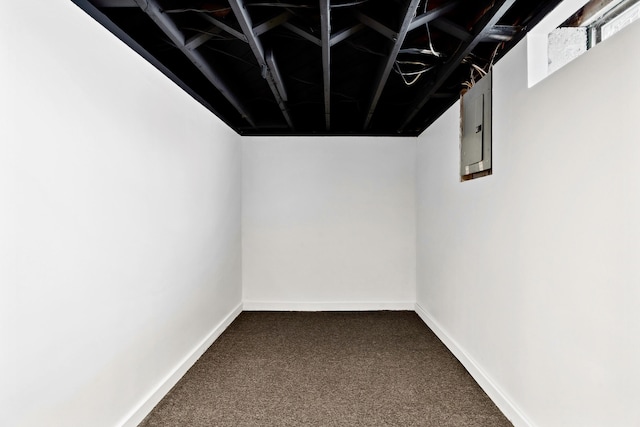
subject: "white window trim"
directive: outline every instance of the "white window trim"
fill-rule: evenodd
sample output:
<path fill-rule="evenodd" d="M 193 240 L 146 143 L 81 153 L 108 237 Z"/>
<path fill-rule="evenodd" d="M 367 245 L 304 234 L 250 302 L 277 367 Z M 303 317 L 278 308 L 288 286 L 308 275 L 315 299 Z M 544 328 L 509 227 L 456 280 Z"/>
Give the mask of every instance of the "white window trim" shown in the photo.
<path fill-rule="evenodd" d="M 549 75 L 548 68 L 548 35 L 565 21 L 578 10 L 582 8 L 590 0 L 564 0 L 527 34 L 528 74 L 528 86 L 532 87 L 544 79 Z"/>

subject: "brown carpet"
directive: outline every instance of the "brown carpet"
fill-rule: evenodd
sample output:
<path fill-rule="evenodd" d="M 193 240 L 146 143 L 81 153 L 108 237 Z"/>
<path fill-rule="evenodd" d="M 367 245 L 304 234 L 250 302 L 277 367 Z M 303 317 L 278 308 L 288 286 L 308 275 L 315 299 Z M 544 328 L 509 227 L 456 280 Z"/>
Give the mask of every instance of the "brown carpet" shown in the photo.
<path fill-rule="evenodd" d="M 307 312 L 293 313 L 271 312 L 243 312 L 145 419 L 140 426 L 399 426 L 512 426 L 462 366 L 414 312 Z"/>

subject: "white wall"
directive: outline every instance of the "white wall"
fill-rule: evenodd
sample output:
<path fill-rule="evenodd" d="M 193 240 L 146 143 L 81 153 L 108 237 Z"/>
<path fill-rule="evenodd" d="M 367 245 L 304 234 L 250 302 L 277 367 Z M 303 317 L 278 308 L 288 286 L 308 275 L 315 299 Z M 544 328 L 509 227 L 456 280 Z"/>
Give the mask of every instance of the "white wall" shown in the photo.
<path fill-rule="evenodd" d="M 0 426 L 114 426 L 142 414 L 149 397 L 157 398 L 238 311 L 241 302 L 240 219 L 240 139 L 212 115 L 68 0 L 53 0 L 36 4 L 3 0 L 0 16 L 0 379 Z"/>
<path fill-rule="evenodd" d="M 526 42 L 521 43 L 496 66 L 494 78 L 493 147 L 494 175 L 461 184 L 458 177 L 459 105 L 453 107 L 418 139 L 418 213 L 417 298 L 419 310 L 477 376 L 518 425 L 553 426 L 636 426 L 640 424 L 640 314 L 640 270 L 637 263 L 640 258 L 640 180 L 636 169 L 640 153 L 638 125 L 640 90 L 640 57 L 637 53 L 640 25 L 634 24 L 528 90 Z"/>
<path fill-rule="evenodd" d="M 243 284 L 245 309 L 349 309 L 412 308 L 415 298 L 415 138 L 243 138 Z"/>

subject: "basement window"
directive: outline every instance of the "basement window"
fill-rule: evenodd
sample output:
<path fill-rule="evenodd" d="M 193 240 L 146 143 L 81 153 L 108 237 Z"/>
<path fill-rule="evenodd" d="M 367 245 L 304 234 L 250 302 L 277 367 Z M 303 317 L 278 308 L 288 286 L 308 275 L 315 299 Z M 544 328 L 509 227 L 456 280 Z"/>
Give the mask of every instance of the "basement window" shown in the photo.
<path fill-rule="evenodd" d="M 592 0 L 571 16 L 557 28 L 548 35 L 548 73 L 552 73 L 590 49 L 613 35 L 640 17 L 640 0 Z"/>
<path fill-rule="evenodd" d="M 640 0 L 565 0 L 536 27 L 529 33 L 529 88 L 556 71 L 635 21 L 640 19 Z"/>

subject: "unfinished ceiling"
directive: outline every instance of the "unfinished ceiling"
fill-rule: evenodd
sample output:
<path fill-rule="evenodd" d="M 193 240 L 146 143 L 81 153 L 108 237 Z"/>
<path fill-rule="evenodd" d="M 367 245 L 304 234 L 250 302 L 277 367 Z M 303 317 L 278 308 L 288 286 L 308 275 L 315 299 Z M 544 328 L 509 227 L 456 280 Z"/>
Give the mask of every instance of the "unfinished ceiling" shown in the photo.
<path fill-rule="evenodd" d="M 560 1 L 489 0 L 201 0 L 72 0 L 148 60 L 241 135 L 418 135 L 459 98 L 460 91 L 478 79 Z"/>

